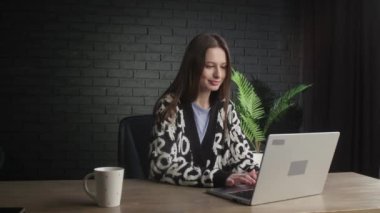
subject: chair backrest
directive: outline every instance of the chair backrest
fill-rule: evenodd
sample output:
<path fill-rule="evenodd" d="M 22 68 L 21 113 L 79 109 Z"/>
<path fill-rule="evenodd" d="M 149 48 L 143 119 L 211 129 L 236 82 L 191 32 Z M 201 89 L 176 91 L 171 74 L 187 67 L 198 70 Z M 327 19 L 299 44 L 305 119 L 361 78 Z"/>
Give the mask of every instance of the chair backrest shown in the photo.
<path fill-rule="evenodd" d="M 145 179 L 148 177 L 149 165 L 149 145 L 152 138 L 152 129 L 154 122 L 153 115 L 138 115 L 124 118 L 120 123 L 119 127 L 118 150 L 118 160 L 119 166 L 125 167 L 125 178 L 132 178 Z"/>

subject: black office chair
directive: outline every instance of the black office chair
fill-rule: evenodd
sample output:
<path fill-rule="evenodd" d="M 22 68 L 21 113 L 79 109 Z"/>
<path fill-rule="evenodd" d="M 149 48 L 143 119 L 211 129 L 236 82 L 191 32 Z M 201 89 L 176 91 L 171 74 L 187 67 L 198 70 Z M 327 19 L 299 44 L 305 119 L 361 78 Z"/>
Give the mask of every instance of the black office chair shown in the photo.
<path fill-rule="evenodd" d="M 120 166 L 125 168 L 125 178 L 130 178 L 145 179 L 148 177 L 149 167 L 149 161 L 148 157 L 149 153 L 149 144 L 152 138 L 152 129 L 154 122 L 153 115 L 138 115 L 124 118 L 120 123 L 119 127 L 118 150 L 118 162 Z"/>

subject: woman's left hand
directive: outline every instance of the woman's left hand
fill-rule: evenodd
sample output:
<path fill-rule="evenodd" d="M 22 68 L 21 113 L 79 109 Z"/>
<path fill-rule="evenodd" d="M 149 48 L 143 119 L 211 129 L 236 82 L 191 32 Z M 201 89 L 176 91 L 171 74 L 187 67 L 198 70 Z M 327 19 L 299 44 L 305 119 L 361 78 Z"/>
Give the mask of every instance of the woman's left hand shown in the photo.
<path fill-rule="evenodd" d="M 226 180 L 226 186 L 234 186 L 239 184 L 250 185 L 255 185 L 256 183 L 257 178 L 257 174 L 255 170 L 250 171 L 252 172 L 244 173 L 234 173 L 229 176 Z"/>

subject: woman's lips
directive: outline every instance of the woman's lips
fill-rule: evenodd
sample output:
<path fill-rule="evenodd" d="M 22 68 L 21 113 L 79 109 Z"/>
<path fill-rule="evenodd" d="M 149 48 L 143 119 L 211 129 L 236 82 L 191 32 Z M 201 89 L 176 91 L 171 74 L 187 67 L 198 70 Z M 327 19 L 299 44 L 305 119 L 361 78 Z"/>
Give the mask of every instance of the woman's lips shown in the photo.
<path fill-rule="evenodd" d="M 220 83 L 220 81 L 217 81 L 209 80 L 210 84 L 214 86 L 218 86 Z"/>

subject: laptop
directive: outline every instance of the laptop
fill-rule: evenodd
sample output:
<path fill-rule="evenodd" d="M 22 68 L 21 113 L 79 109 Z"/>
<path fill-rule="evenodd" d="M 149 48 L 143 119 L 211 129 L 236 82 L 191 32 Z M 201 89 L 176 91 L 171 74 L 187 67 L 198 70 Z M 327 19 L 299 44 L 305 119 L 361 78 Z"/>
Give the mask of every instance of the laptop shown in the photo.
<path fill-rule="evenodd" d="M 232 187 L 214 188 L 207 190 L 207 193 L 248 205 L 255 205 L 302 197 L 321 194 L 325 184 L 332 160 L 340 133 L 338 132 L 321 132 L 319 133 L 274 134 L 269 135 L 259 172 L 256 186 L 252 186 L 240 185 Z"/>

